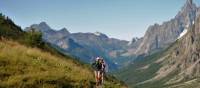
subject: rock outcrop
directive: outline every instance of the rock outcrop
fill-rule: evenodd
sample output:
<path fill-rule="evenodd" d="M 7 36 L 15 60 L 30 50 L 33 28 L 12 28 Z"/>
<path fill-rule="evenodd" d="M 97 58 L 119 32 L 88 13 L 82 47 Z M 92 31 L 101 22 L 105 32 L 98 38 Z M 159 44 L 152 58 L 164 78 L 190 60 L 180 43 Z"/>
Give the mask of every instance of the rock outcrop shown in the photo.
<path fill-rule="evenodd" d="M 198 9 L 194 3 L 193 4 L 192 0 L 187 0 L 186 3 L 175 17 L 169 21 L 162 23 L 164 24 L 158 25 L 160 24 L 155 24 L 149 27 L 147 31 L 144 36 L 143 40 L 135 52 L 136 55 L 147 54 L 149 54 L 156 50 L 163 49 L 167 47 L 171 44 L 176 41 L 179 36 L 184 30 L 184 29 L 192 24 L 196 17 L 196 14 Z"/>

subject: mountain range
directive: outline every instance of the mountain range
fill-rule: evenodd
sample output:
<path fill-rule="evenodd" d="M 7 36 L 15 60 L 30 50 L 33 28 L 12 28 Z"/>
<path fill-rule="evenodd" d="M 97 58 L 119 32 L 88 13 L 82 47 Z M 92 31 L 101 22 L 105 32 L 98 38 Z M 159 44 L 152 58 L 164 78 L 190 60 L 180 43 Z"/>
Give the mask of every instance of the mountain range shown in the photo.
<path fill-rule="evenodd" d="M 49 27 L 47 23 L 43 22 L 38 24 L 34 24 L 24 30 L 28 31 L 32 29 L 37 31 L 42 32 L 44 40 L 50 43 L 56 47 L 65 54 L 71 55 L 81 59 L 80 60 L 84 62 L 89 63 L 95 59 L 95 57 L 100 56 L 104 58 L 112 71 L 117 71 L 113 73 L 120 79 L 126 82 L 130 87 L 149 88 L 154 88 L 167 87 L 176 88 L 199 87 L 199 80 L 198 76 L 200 72 L 199 71 L 199 42 L 199 23 L 200 7 L 197 7 L 193 2 L 193 0 L 186 0 L 186 2 L 176 16 L 171 19 L 160 24 L 156 24 L 149 26 L 144 36 L 140 38 L 133 38 L 132 41 L 127 41 L 118 39 L 110 38 L 106 35 L 102 33 L 98 32 L 94 33 L 71 33 L 65 28 L 58 30 L 58 31 Z"/>
<path fill-rule="evenodd" d="M 88 63 L 92 63 L 97 56 L 103 57 L 107 64 L 108 65 L 109 73 L 115 76 L 105 75 L 105 87 L 113 88 L 120 87 L 126 88 L 125 82 L 130 88 L 199 88 L 200 84 L 200 8 L 191 0 L 186 0 L 186 2 L 177 14 L 171 19 L 160 24 L 155 23 L 149 27 L 143 37 L 139 38 L 134 38 L 130 41 L 122 40 L 108 37 L 106 34 L 100 32 L 90 33 L 81 33 L 83 32 L 73 33 L 69 32 L 67 28 L 57 29 L 53 29 L 45 22 L 34 24 L 29 27 L 27 27 L 23 30 L 13 22 L 10 18 L 6 17 L 2 14 L 0 14 L 0 66 L 0 87 L 5 88 L 22 87 L 27 88 L 31 87 L 44 88 L 54 87 L 58 88 L 65 87 L 80 87 L 93 88 L 95 85 L 95 81 L 92 70 Z M 114 78 L 116 77 L 124 82 L 122 82 Z"/>
<path fill-rule="evenodd" d="M 33 30 L 26 32 L 24 31 L 18 26 L 8 17 L 0 13 L 0 69 L 0 88 L 92 88 L 96 87 L 96 83 L 95 78 L 93 74 L 93 70 L 91 68 L 89 64 L 84 64 L 76 59 L 76 58 L 65 55 L 56 48 L 50 44 L 42 40 L 42 34 Z M 127 88 L 126 85 L 115 78 L 106 74 L 105 77 L 103 86 L 107 88 Z"/>
<path fill-rule="evenodd" d="M 124 69 L 115 73 L 118 77 L 118 78 L 123 80 L 130 86 L 128 87 L 145 88 L 197 88 L 200 86 L 199 82 L 200 78 L 199 79 L 200 71 L 199 72 L 200 67 L 199 65 L 200 61 L 199 58 L 200 54 L 199 47 L 200 41 L 199 43 L 200 33 L 200 17 L 199 13 L 200 9 L 195 6 L 197 5 L 193 4 L 192 0 L 187 0 L 186 4 L 184 5 L 182 9 L 175 17 L 175 18 L 168 22 L 172 22 L 174 20 L 178 20 L 176 21 L 181 22 L 182 26 L 180 28 L 184 27 L 180 33 L 179 33 L 177 29 L 177 33 L 181 34 L 173 38 L 173 42 L 166 48 L 158 52 L 148 55 L 145 57 L 138 58 L 138 59 L 134 61 L 134 64 L 130 65 Z M 159 42 L 158 44 L 153 44 L 155 45 L 153 46 L 161 44 Z M 154 29 L 157 30 L 164 30 L 162 29 Z M 167 30 L 169 29 L 164 29 Z M 161 34 L 164 35 L 166 34 Z"/>
<path fill-rule="evenodd" d="M 140 38 L 133 38 L 132 41 L 127 41 L 118 39 L 110 38 L 106 35 L 102 33 L 98 32 L 94 33 L 71 33 L 65 28 L 61 29 L 57 31 L 56 30 L 51 28 L 47 23 L 43 22 L 42 22 L 38 24 L 34 24 L 29 27 L 25 28 L 25 30 L 29 30 L 29 29 L 33 28 L 43 33 L 43 39 L 48 42 L 57 46 L 62 49 L 63 52 L 83 59 L 80 60 L 85 62 L 90 63 L 95 57 L 100 56 L 106 59 L 106 60 L 110 66 L 111 69 L 114 69 L 121 68 L 128 65 L 133 61 L 139 57 L 141 56 L 145 57 L 146 56 L 163 50 L 167 48 L 168 47 L 180 37 L 185 32 L 187 27 L 191 26 L 195 19 L 197 14 L 198 14 L 198 9 L 196 5 L 191 1 L 193 0 L 188 0 L 185 4 L 175 17 L 169 21 L 163 22 L 163 24 L 156 24 L 149 26 L 149 27 L 144 36 Z"/>
<path fill-rule="evenodd" d="M 34 29 L 37 31 L 42 32 L 44 40 L 58 47 L 62 50 L 63 53 L 68 54 L 74 56 L 78 58 L 82 58 L 81 61 L 89 63 L 93 61 L 98 56 L 105 58 L 106 61 L 111 69 L 116 69 L 117 65 L 116 62 L 111 58 L 115 58 L 118 57 L 118 52 L 122 52 L 126 49 L 129 42 L 128 41 L 111 38 L 104 34 L 99 32 L 93 33 L 71 33 L 65 28 L 62 29 L 57 31 L 56 30 L 49 27 L 45 22 L 41 22 L 40 24 L 36 24 L 32 25 L 31 26 L 26 28 L 25 30 L 28 31 L 32 29 Z"/>

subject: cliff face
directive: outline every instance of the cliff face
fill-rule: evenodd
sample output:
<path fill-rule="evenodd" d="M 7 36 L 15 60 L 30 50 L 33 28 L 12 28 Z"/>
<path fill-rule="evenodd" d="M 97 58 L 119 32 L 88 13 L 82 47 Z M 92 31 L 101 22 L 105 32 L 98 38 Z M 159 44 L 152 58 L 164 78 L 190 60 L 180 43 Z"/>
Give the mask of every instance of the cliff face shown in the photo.
<path fill-rule="evenodd" d="M 199 77 L 200 73 L 200 15 L 197 20 L 196 19 L 195 24 L 190 27 L 191 28 L 189 31 L 182 39 L 178 40 L 177 44 L 170 50 L 168 54 L 165 55 L 166 58 L 165 59 L 162 64 L 163 64 L 163 66 L 157 73 L 159 74 L 154 78 L 161 78 L 168 75 L 173 72 L 177 72 L 178 74 L 171 80 L 167 83 L 171 83 L 183 80 L 193 79 L 194 78 Z"/>
<path fill-rule="evenodd" d="M 162 23 L 164 24 L 158 25 L 160 24 L 155 24 L 149 27 L 146 33 L 145 34 L 144 38 L 139 47 L 136 49 L 135 54 L 139 55 L 142 54 L 148 54 L 153 51 L 155 50 L 162 49 L 167 47 L 172 43 L 176 41 L 176 40 L 179 36 L 184 30 L 186 28 L 192 24 L 196 17 L 197 8 L 195 4 L 193 4 L 192 0 L 187 0 L 187 2 L 186 3 L 175 17 L 169 21 Z"/>
<path fill-rule="evenodd" d="M 157 61 L 153 62 L 158 64 L 161 66 L 156 72 L 155 76 L 150 79 L 143 82 L 139 83 L 140 85 L 144 84 L 148 84 L 149 82 L 153 82 L 155 83 L 161 80 L 165 80 L 163 83 L 163 85 L 171 85 L 172 87 L 173 88 L 187 88 L 188 86 L 192 86 L 192 88 L 198 88 L 200 84 L 198 83 L 200 72 L 200 16 L 198 16 L 198 17 L 195 21 L 189 28 L 189 30 L 187 34 L 178 40 L 177 40 L 175 44 L 174 44 L 166 51 L 159 57 Z"/>
<path fill-rule="evenodd" d="M 130 87 L 145 88 L 199 88 L 200 84 L 199 82 L 200 80 L 200 16 L 197 16 L 197 20 L 196 18 L 193 25 L 192 23 L 187 29 L 187 33 L 177 40 L 165 50 L 164 51 L 153 54 L 142 59 L 138 59 L 134 61 L 134 64 L 132 64 L 126 68 L 116 73 L 117 77 L 118 77 L 126 82 Z"/>

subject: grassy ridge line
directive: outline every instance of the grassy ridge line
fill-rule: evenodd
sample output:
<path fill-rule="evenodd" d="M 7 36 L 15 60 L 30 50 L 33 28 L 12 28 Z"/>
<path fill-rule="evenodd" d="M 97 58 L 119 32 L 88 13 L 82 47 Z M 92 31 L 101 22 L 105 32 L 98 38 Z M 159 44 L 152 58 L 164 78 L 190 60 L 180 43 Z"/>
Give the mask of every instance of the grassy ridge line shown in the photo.
<path fill-rule="evenodd" d="M 19 44 L 15 42 L 7 41 L 9 42 L 0 42 L 0 64 L 1 62 L 0 69 L 0 75 L 1 79 L 0 84 L 3 87 L 7 87 L 20 86 L 18 87 L 27 86 L 33 86 L 40 87 L 46 85 L 46 88 L 47 88 L 53 85 L 56 87 L 64 86 L 68 87 L 73 86 L 81 86 L 81 84 L 88 87 L 92 86 L 90 82 L 90 81 L 94 81 L 92 73 L 85 68 L 74 63 L 73 62 L 72 60 L 59 57 L 52 55 L 48 52 L 44 52 L 36 48 L 28 48 Z"/>
<path fill-rule="evenodd" d="M 78 61 L 74 58 L 67 56 L 63 54 L 51 46 L 51 44 L 46 43 L 42 41 L 41 37 L 41 33 L 33 32 L 25 32 L 21 30 L 21 28 L 14 24 L 14 22 L 7 17 L 1 15 L 3 14 L 0 14 L 0 68 L 0 88 L 56 88 L 90 88 L 94 88 L 94 80 L 93 73 L 89 65 L 84 64 Z M 111 76 L 107 76 L 106 79 L 105 84 L 105 88 L 124 88 L 124 84 L 120 83 L 121 82 L 117 80 Z"/>
<path fill-rule="evenodd" d="M 85 66 L 76 63 L 70 58 L 59 57 L 48 52 L 44 52 L 44 51 L 37 48 L 33 48 L 24 46 L 16 42 L 10 41 L 0 41 L 0 87 L 7 88 L 31 88 L 29 87 L 36 88 L 63 88 L 61 87 L 69 88 L 73 87 L 78 88 L 93 88 L 94 86 L 94 79 L 93 74 L 90 69 L 89 69 Z M 118 81 L 113 78 L 107 77 L 107 81 L 105 83 L 105 88 L 123 88 L 122 84 Z"/>

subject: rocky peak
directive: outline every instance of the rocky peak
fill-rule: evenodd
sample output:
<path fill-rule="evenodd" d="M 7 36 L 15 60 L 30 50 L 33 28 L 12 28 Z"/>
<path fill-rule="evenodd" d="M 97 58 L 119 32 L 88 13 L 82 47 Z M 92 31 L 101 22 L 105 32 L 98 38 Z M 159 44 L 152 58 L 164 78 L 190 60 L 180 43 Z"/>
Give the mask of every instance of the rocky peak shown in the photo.
<path fill-rule="evenodd" d="M 49 26 L 49 24 L 48 26 L 46 22 L 41 22 L 38 26 L 42 28 L 43 29 L 51 29 Z"/>
<path fill-rule="evenodd" d="M 108 38 L 108 36 L 100 32 L 97 32 L 93 33 L 93 34 L 102 38 Z"/>
<path fill-rule="evenodd" d="M 194 21 L 196 18 L 198 8 L 197 7 L 193 2 L 193 0 L 187 0 L 183 7 L 182 8 L 174 18 L 169 21 L 167 21 L 162 24 L 157 24 L 150 26 L 146 32 L 143 40 L 137 49 L 136 48 L 135 54 L 137 55 L 144 54 L 148 54 L 149 52 L 153 52 L 153 50 L 159 49 L 163 49 L 167 47 L 177 39 L 180 35 L 180 34 L 184 34 L 184 29 L 187 28 L 192 25 Z"/>
<path fill-rule="evenodd" d="M 187 0 L 187 4 L 191 4 L 189 5 L 193 4 L 193 0 Z"/>
<path fill-rule="evenodd" d="M 46 22 L 42 22 L 38 24 L 34 24 L 29 27 L 28 27 L 24 30 L 30 30 L 28 29 L 33 28 L 37 31 L 39 31 L 43 33 L 49 32 L 54 33 L 55 32 Z"/>
<path fill-rule="evenodd" d="M 63 28 L 57 32 L 60 32 L 58 33 L 66 34 L 67 35 L 71 33 L 65 28 Z"/>
<path fill-rule="evenodd" d="M 196 4 L 193 3 L 193 0 L 187 0 L 185 4 L 182 8 L 180 12 L 176 15 L 176 19 L 177 19 L 185 25 L 189 25 L 187 24 L 191 25 L 192 24 L 192 20 L 193 22 L 196 17 L 196 13 L 198 8 L 197 8 Z"/>
<path fill-rule="evenodd" d="M 187 0 L 184 6 L 183 5 L 183 10 L 186 9 L 184 10 L 188 9 L 192 9 L 197 8 L 195 4 L 194 5 L 193 0 Z"/>
<path fill-rule="evenodd" d="M 98 36 L 99 36 L 103 33 L 98 32 L 93 33 Z"/>
<path fill-rule="evenodd" d="M 47 23 L 43 21 L 44 22 L 40 22 L 39 25 L 47 25 Z"/>

